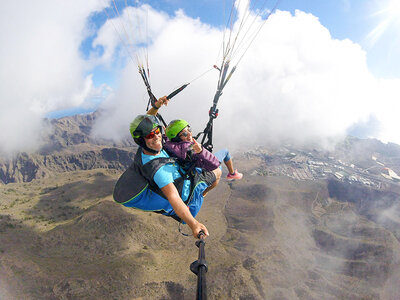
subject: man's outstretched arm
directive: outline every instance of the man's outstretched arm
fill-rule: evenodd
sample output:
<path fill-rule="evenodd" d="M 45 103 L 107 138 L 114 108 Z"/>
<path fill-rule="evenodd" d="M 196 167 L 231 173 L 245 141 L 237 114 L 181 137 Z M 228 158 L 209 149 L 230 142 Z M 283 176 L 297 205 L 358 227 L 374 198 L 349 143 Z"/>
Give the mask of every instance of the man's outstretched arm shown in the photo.
<path fill-rule="evenodd" d="M 161 190 L 167 198 L 174 210 L 177 216 L 181 218 L 191 228 L 193 236 L 197 238 L 200 231 L 203 231 L 207 237 L 209 234 L 207 228 L 202 224 L 195 219 L 191 214 L 188 207 L 185 204 L 181 198 L 174 184 L 172 182 L 161 188 Z"/>

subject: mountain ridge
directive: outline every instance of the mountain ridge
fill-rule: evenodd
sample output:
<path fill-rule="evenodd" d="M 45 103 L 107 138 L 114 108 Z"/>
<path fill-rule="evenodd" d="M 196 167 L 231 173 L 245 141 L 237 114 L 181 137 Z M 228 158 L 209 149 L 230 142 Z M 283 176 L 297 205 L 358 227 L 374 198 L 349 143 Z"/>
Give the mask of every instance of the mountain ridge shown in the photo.
<path fill-rule="evenodd" d="M 132 139 L 126 139 L 117 143 L 111 140 L 91 137 L 91 131 L 99 113 L 94 113 L 65 117 L 58 119 L 46 120 L 52 127 L 52 133 L 48 135 L 40 149 L 34 153 L 17 153 L 11 158 L 0 158 L 0 183 L 6 184 L 14 182 L 29 182 L 36 179 L 49 177 L 61 172 L 80 170 L 87 170 L 95 168 L 109 168 L 119 170 L 124 170 L 133 162 L 133 156 L 132 152 L 137 148 Z"/>
<path fill-rule="evenodd" d="M 386 144 L 349 138 L 331 152 L 311 147 L 289 146 L 249 149 L 234 156 L 235 167 L 245 175 L 241 181 L 228 181 L 223 178 L 217 187 L 208 194 L 197 219 L 208 227 L 211 235 L 206 239 L 207 277 L 208 298 L 213 299 L 327 299 L 392 300 L 400 297 L 400 184 L 392 178 L 382 176 L 380 172 L 389 167 L 397 172 L 397 145 L 392 145 L 386 156 Z M 198 251 L 193 238 L 179 235 L 177 221 L 161 215 L 123 207 L 113 201 L 112 192 L 117 179 L 129 164 L 135 149 L 131 146 L 103 142 L 91 143 L 89 138 L 72 138 L 63 128 L 57 138 L 68 137 L 66 141 L 57 142 L 54 150 L 25 156 L 31 166 L 39 165 L 31 180 L 23 179 L 0 186 L 0 299 L 195 299 L 196 279 L 188 268 L 197 257 Z M 71 132 L 87 121 L 79 119 Z M 14 175 L 28 168 L 21 163 Z M 62 126 L 68 123 L 64 118 Z"/>
<path fill-rule="evenodd" d="M 5 184 L 16 182 L 28 182 L 34 179 L 45 178 L 60 172 L 98 168 L 112 168 L 120 171 L 126 169 L 133 161 L 133 154 L 136 150 L 137 146 L 130 137 L 118 142 L 91 136 L 91 132 L 99 112 L 46 120 L 52 126 L 52 133 L 48 135 L 40 149 L 34 153 L 17 153 L 11 158 L 0 157 L 0 183 Z M 400 174 L 400 145 L 391 143 L 385 144 L 375 139 L 360 139 L 353 137 L 348 137 L 341 143 L 337 144 L 333 151 L 323 151 L 325 156 L 336 155 L 347 161 L 351 161 L 365 168 L 370 168 L 371 156 L 375 155 L 377 159 L 385 160 L 391 165 L 393 170 Z M 315 151 L 312 146 L 309 151 Z"/>

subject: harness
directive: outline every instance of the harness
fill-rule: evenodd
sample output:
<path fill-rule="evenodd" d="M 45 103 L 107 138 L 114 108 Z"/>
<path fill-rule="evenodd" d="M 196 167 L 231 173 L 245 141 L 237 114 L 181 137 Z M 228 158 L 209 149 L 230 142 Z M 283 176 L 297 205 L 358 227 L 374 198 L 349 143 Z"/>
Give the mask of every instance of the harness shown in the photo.
<path fill-rule="evenodd" d="M 181 166 L 182 162 L 174 157 L 164 157 L 154 158 L 143 165 L 142 158 L 142 149 L 140 146 L 135 155 L 134 160 L 130 167 L 123 173 L 117 182 L 114 189 L 113 196 L 115 201 L 128 207 L 141 208 L 136 206 L 136 204 L 144 195 L 147 189 L 167 200 L 167 198 L 162 191 L 157 185 L 154 180 L 154 175 L 159 169 L 167 164 L 175 163 Z M 194 165 L 186 169 L 184 174 L 179 168 L 178 170 L 181 176 L 173 181 L 173 183 L 181 196 L 185 179 L 186 180 L 190 180 L 190 187 L 188 199 L 184 202 L 187 206 L 191 200 L 194 190 L 199 180 L 197 174 L 194 170 Z M 151 209 L 150 211 L 167 215 L 180 222 L 180 218 L 174 214 L 165 214 L 165 210 Z"/>
<path fill-rule="evenodd" d="M 142 148 L 139 148 L 135 156 L 134 160 L 134 164 L 136 164 L 141 175 L 145 178 L 148 183 L 150 189 L 154 192 L 165 198 L 166 198 L 162 191 L 157 185 L 154 180 L 154 175 L 159 169 L 167 164 L 172 163 L 177 163 L 177 159 L 172 157 L 167 158 L 163 157 L 156 158 L 149 161 L 145 164 L 142 163 Z M 182 190 L 183 184 L 183 177 L 181 172 L 181 177 L 175 180 L 174 184 L 180 194 Z"/>

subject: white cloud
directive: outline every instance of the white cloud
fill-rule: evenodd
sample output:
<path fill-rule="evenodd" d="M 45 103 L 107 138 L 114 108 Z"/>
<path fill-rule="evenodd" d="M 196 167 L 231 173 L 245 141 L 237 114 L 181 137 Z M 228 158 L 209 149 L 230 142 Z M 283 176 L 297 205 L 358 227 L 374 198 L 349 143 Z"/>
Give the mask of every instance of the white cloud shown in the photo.
<path fill-rule="evenodd" d="M 93 12 L 101 9 L 102 2 L 97 0 L 83 1 L 64 1 L 40 0 L 38 1 L 1 1 L 0 6 L 0 54 L 0 125 L 2 129 L 0 133 L 0 152 L 8 152 L 33 149 L 38 146 L 43 128 L 42 120 L 45 114 L 50 111 L 80 105 L 91 92 L 93 85 L 91 76 L 86 76 L 86 61 L 82 58 L 79 48 L 87 33 L 87 18 Z"/>
<path fill-rule="evenodd" d="M 203 72 L 210 68 L 210 61 L 215 62 L 221 37 L 219 31 L 201 23 L 197 20 L 190 19 L 179 10 L 173 19 L 164 14 L 160 14 L 150 9 L 146 14 L 155 16 L 148 23 L 148 32 L 153 34 L 149 37 L 153 42 L 148 48 L 148 52 L 153 92 L 159 96 L 169 94 L 174 89 L 185 83 L 194 79 Z M 99 134 L 109 138 L 119 138 L 129 136 L 129 124 L 137 114 L 145 113 L 148 97 L 143 83 L 138 73 L 137 66 L 128 58 L 129 63 L 121 75 L 120 88 L 114 95 L 109 97 L 102 105 L 104 113 L 100 118 L 95 129 L 95 134 Z M 202 109 L 204 113 L 201 119 L 202 125 L 206 119 L 211 97 L 216 85 L 215 78 L 203 78 L 194 82 L 185 90 L 173 99 L 168 109 L 164 111 L 166 120 L 170 120 L 175 117 L 184 117 L 189 119 L 189 115 L 193 116 L 191 122 L 195 122 L 198 117 L 194 116 L 191 110 Z M 107 41 L 99 35 L 99 40 Z"/>
<path fill-rule="evenodd" d="M 214 140 L 218 147 L 286 141 L 295 142 L 315 141 L 326 144 L 345 135 L 347 129 L 357 122 L 365 122 L 373 115 L 382 129 L 381 135 L 375 137 L 400 143 L 400 138 L 394 129 L 400 126 L 396 113 L 398 109 L 399 80 L 377 80 L 369 72 L 366 62 L 366 54 L 360 46 L 348 40 L 335 40 L 315 16 L 298 11 L 293 15 L 287 12 L 280 11 L 272 15 L 244 57 L 224 91 L 219 103 L 220 113 L 215 122 Z M 4 2 L 0 4 L 2 30 L 0 34 L 0 100 L 0 126 L 7 129 L 0 132 L 0 151 L 25 150 L 37 144 L 43 131 L 41 120 L 47 112 L 74 106 L 89 105 L 88 99 L 96 93 L 89 70 L 101 64 L 120 68 L 122 64 L 128 63 L 120 73 L 119 86 L 101 105 L 103 114 L 95 129 L 95 134 L 118 139 L 129 135 L 129 124 L 136 114 L 145 112 L 147 97 L 135 64 L 124 52 L 114 28 L 122 23 L 116 20 L 106 22 L 99 30 L 92 44 L 97 48 L 84 60 L 80 51 L 81 44 L 90 33 L 88 19 L 95 11 L 99 12 L 106 1 L 43 1 Z M 166 95 L 175 88 L 196 78 L 215 64 L 222 42 L 222 30 L 187 16 L 180 10 L 173 17 L 147 6 L 120 11 L 127 30 L 133 31 L 132 39 L 144 43 L 149 42 L 148 50 L 153 91 L 158 96 Z M 165 108 L 161 112 L 167 120 L 180 117 L 188 120 L 197 132 L 204 128 L 216 89 L 218 75 L 215 69 L 193 82 Z M 128 41 L 120 28 L 121 38 Z"/>
<path fill-rule="evenodd" d="M 396 203 L 390 207 L 381 211 L 378 217 L 378 220 L 381 222 L 386 222 L 388 221 L 400 224 L 400 218 L 399 214 L 400 210 L 400 205 Z"/>
<path fill-rule="evenodd" d="M 400 78 L 398 79 L 393 79 L 379 80 L 377 90 L 379 91 L 376 96 L 374 105 L 373 109 L 379 121 L 381 121 L 382 129 L 378 138 L 385 142 L 395 142 L 400 144 L 400 136 L 398 128 L 400 128 L 400 120 L 399 116 L 400 106 Z"/>
<path fill-rule="evenodd" d="M 293 16 L 288 12 L 278 11 L 269 20 L 247 53 L 225 89 L 219 103 L 220 113 L 215 122 L 215 139 L 217 146 L 247 145 L 274 142 L 314 142 L 326 145 L 344 136 L 348 128 L 358 122 L 365 122 L 372 114 L 383 124 L 382 128 L 399 128 L 397 119 L 387 117 L 396 113 L 387 113 L 394 97 L 399 94 L 394 88 L 396 82 L 378 81 L 372 76 L 367 67 L 365 50 L 349 40 L 334 40 L 327 29 L 321 25 L 315 16 L 299 11 Z M 157 16 L 161 21 L 151 37 L 153 43 L 148 48 L 153 76 L 152 87 L 157 96 L 168 94 L 174 88 L 196 77 L 213 64 L 222 41 L 222 32 L 187 16 L 180 11 L 172 18 L 150 10 L 153 16 Z M 107 136 L 128 135 L 129 122 L 139 113 L 144 113 L 146 100 L 144 85 L 140 81 L 133 65 L 129 65 L 122 76 L 127 76 L 122 82 L 120 92 L 106 103 L 104 108 L 112 107 L 112 114 L 99 120 L 99 126 L 106 128 Z M 180 117 L 188 120 L 197 131 L 203 129 L 208 119 L 208 112 L 216 89 L 217 75 L 215 71 L 196 81 L 170 102 L 168 108 L 163 108 L 161 112 L 167 120 Z M 387 94 L 382 98 L 381 87 L 388 84 Z M 399 142 L 392 133 L 387 139 Z"/>

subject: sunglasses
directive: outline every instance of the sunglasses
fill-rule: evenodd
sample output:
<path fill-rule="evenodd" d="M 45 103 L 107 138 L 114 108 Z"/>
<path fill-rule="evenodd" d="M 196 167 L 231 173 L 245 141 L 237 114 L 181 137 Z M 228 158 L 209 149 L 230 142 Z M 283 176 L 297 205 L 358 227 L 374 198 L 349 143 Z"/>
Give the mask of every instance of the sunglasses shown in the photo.
<path fill-rule="evenodd" d="M 186 128 L 182 130 L 182 131 L 179 135 L 180 137 L 184 136 L 182 137 L 187 137 L 189 134 L 190 133 L 192 132 L 190 128 L 190 126 L 187 126 Z"/>
<path fill-rule="evenodd" d="M 156 130 L 151 131 L 148 135 L 145 136 L 145 139 L 151 139 L 155 137 L 155 135 L 161 134 L 160 133 L 160 129 L 161 128 L 157 127 Z"/>

